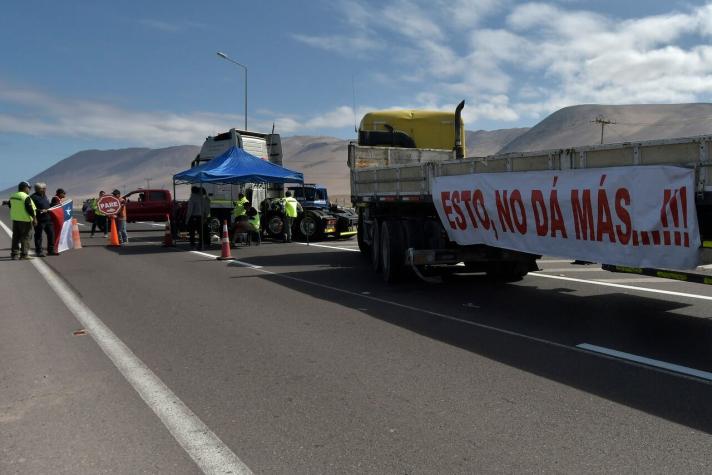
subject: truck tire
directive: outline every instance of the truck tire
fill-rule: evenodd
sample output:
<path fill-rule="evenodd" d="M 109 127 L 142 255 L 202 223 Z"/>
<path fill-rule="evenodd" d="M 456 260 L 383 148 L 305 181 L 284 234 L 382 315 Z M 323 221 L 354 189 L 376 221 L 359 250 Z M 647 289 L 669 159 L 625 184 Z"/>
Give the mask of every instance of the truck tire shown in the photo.
<path fill-rule="evenodd" d="M 284 221 L 282 217 L 278 214 L 269 215 L 266 221 L 266 231 L 269 237 L 273 239 L 283 239 L 284 235 Z"/>
<path fill-rule="evenodd" d="M 296 227 L 298 231 L 298 235 L 300 239 L 307 239 L 314 241 L 323 239 L 324 222 L 316 216 L 306 212 L 299 220 Z"/>
<path fill-rule="evenodd" d="M 366 243 L 364 238 L 365 236 L 365 227 L 363 221 L 363 217 L 360 215 L 357 227 L 357 239 L 358 247 L 361 253 L 364 257 L 369 256 L 371 251 L 371 247 Z"/>
<path fill-rule="evenodd" d="M 371 258 L 371 262 L 372 268 L 375 272 L 379 273 L 381 270 L 381 235 L 380 228 L 381 222 L 377 221 L 379 220 L 374 219 L 372 223 L 372 235 Z"/>
<path fill-rule="evenodd" d="M 385 282 L 390 283 L 394 283 L 398 281 L 402 275 L 404 266 L 405 254 L 403 228 L 399 221 L 391 220 L 387 220 L 381 225 L 380 247 L 382 275 Z"/>

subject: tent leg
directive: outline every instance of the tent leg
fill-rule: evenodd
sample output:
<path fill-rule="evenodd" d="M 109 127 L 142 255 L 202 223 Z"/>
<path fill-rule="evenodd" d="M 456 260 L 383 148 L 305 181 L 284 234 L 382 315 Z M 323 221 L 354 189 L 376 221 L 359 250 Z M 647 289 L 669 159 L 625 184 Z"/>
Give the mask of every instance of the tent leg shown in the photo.
<path fill-rule="evenodd" d="M 304 184 L 302 181 L 302 195 L 304 200 L 306 200 L 306 197 Z M 306 243 L 308 247 L 310 245 L 309 238 L 309 233 L 305 233 L 306 235 Z"/>

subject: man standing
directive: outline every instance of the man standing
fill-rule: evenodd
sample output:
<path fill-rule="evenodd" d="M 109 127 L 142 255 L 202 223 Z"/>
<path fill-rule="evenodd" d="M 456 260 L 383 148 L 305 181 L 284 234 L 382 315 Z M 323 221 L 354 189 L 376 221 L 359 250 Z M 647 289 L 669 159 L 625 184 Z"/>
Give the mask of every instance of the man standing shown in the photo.
<path fill-rule="evenodd" d="M 191 195 L 188 202 L 186 214 L 186 224 L 188 225 L 190 244 L 191 249 L 195 247 L 195 234 L 197 230 L 201 245 L 204 243 L 204 236 L 205 232 L 204 225 L 207 219 L 209 212 L 209 207 L 205 207 L 208 202 L 205 198 L 199 187 L 193 186 L 191 189 Z"/>
<path fill-rule="evenodd" d="M 128 241 L 126 226 L 126 212 L 125 199 L 121 197 L 120 191 L 116 188 L 112 193 L 113 196 L 120 200 L 121 206 L 116 216 L 116 220 L 115 221 L 119 238 L 120 245 L 125 245 Z"/>
<path fill-rule="evenodd" d="M 106 239 L 108 230 L 107 223 L 107 219 L 105 214 L 99 209 L 98 204 L 98 199 L 94 198 L 92 202 L 92 208 L 94 212 L 94 219 L 92 223 L 91 232 L 90 237 L 94 237 L 96 227 L 98 226 L 103 233 L 103 237 Z M 103 190 L 99 192 L 99 198 L 103 197 L 106 194 Z"/>
<path fill-rule="evenodd" d="M 12 225 L 11 259 L 16 260 L 19 254 L 19 259 L 26 260 L 32 259 L 29 255 L 30 237 L 33 226 L 37 224 L 35 206 L 32 200 L 28 194 L 30 190 L 30 184 L 23 181 L 18 186 L 18 191 L 10 196 L 10 202 Z"/>
<path fill-rule="evenodd" d="M 284 242 L 286 243 L 292 241 L 292 227 L 294 219 L 298 216 L 298 211 L 302 210 L 300 203 L 293 197 L 291 191 L 287 191 L 285 194 L 284 205 L 285 219 Z"/>
<path fill-rule="evenodd" d="M 46 195 L 46 184 L 41 182 L 37 182 L 34 187 L 36 192 L 30 195 L 36 210 L 36 215 L 37 223 L 34 228 L 34 234 L 35 252 L 38 257 L 45 257 L 42 247 L 43 232 L 47 235 L 47 255 L 59 255 L 54 249 L 55 238 L 54 227 L 48 210 L 51 206 L 50 202 Z"/>

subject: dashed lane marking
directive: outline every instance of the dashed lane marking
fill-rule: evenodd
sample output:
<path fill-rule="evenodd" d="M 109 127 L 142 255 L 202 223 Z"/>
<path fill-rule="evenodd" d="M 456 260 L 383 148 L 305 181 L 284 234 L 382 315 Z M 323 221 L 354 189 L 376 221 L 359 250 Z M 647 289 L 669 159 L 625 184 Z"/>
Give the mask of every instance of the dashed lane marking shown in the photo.
<path fill-rule="evenodd" d="M 691 376 L 709 381 L 712 381 L 712 373 L 705 371 L 650 358 L 586 343 L 575 345 L 581 349 L 614 357 L 666 370 Z"/>
<path fill-rule="evenodd" d="M 654 293 L 695 299 L 712 301 L 712 296 L 703 295 L 650 288 L 627 285 L 604 281 L 583 279 L 577 278 L 553 275 L 538 272 L 528 273 L 529 276 L 581 283 L 624 289 L 647 293 Z"/>
<path fill-rule="evenodd" d="M 224 261 L 229 264 L 232 263 L 240 265 L 246 267 L 257 269 L 261 269 L 263 267 L 257 265 L 251 264 L 247 262 L 234 259 L 229 261 Z M 211 258 L 217 260 L 218 256 L 206 252 L 191 250 L 191 253 Z"/>
<path fill-rule="evenodd" d="M 605 272 L 599 267 L 581 267 L 571 266 L 573 267 L 561 268 L 545 268 L 536 272 L 569 272 L 573 273 L 582 272 Z"/>
<path fill-rule="evenodd" d="M 455 322 L 462 324 L 495 332 L 579 353 L 593 354 L 599 357 L 629 365 L 700 382 L 710 385 L 710 380 L 682 372 L 672 372 L 662 367 L 654 366 L 631 359 L 624 359 L 601 352 L 593 352 L 589 349 L 581 348 L 501 328 L 460 318 L 454 316 L 417 307 L 373 296 L 368 291 L 360 292 L 352 291 L 268 270 L 264 268 L 240 261 L 225 261 L 243 265 L 258 272 L 293 281 L 372 301 Z M 215 258 L 215 255 L 197 251 L 190 251 L 194 253 Z M 472 304 L 473 308 L 477 306 Z"/>
<path fill-rule="evenodd" d="M 296 242 L 294 243 L 306 246 L 333 249 L 346 251 L 353 252 L 360 252 L 359 249 L 355 248 L 342 247 L 338 246 L 334 246 L 322 244 L 309 243 L 309 244 L 301 242 Z"/>
<path fill-rule="evenodd" d="M 126 379 L 158 417 L 173 436 L 203 472 L 207 474 L 252 474 L 251 470 L 239 459 L 231 449 L 227 446 L 146 366 L 56 274 L 51 268 L 40 259 L 36 258 L 30 261 L 66 306 Z M 11 238 L 13 232 L 0 220 L 0 225 Z"/>

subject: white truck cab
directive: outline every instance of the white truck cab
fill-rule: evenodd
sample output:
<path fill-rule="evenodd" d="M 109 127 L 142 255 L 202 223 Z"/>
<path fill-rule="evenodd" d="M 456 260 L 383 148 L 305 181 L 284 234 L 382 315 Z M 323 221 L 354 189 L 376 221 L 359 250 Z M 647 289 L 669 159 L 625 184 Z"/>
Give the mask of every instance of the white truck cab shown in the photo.
<path fill-rule="evenodd" d="M 201 148 L 200 152 L 190 166 L 195 167 L 219 156 L 233 146 L 241 148 L 252 155 L 282 166 L 282 157 L 281 140 L 279 134 L 264 134 L 232 128 L 228 131 L 214 136 L 207 137 Z M 203 184 L 211 201 L 211 215 L 219 220 L 228 219 L 239 193 L 243 192 L 256 207 L 266 198 L 277 194 L 280 190 L 275 191 L 271 185 L 255 184 L 224 185 Z"/>

